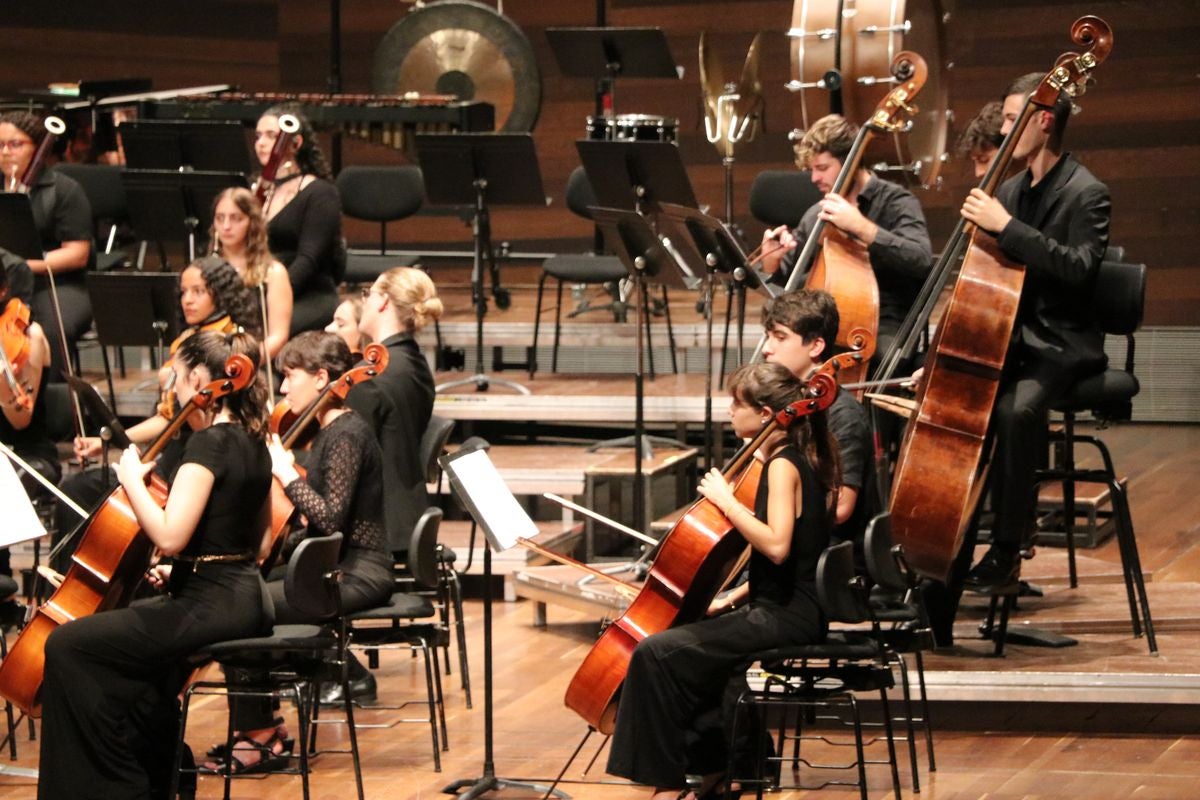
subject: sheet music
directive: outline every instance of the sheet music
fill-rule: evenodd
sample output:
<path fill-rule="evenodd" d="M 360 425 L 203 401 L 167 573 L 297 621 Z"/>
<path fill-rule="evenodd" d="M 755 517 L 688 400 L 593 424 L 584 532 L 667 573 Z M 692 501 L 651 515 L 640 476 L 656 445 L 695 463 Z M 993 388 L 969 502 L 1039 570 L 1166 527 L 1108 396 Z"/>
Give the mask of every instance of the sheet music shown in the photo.
<path fill-rule="evenodd" d="M 0 455 L 0 508 L 5 509 L 5 524 L 0 527 L 0 547 L 6 547 L 24 541 L 35 539 L 46 535 L 46 529 L 42 524 L 11 462 L 7 457 Z"/>
<path fill-rule="evenodd" d="M 466 454 L 446 459 L 443 463 L 451 479 L 451 485 L 485 531 L 493 550 L 500 552 L 516 546 L 519 538 L 533 538 L 538 532 L 538 528 L 514 496 L 484 450 L 476 450 Z"/>

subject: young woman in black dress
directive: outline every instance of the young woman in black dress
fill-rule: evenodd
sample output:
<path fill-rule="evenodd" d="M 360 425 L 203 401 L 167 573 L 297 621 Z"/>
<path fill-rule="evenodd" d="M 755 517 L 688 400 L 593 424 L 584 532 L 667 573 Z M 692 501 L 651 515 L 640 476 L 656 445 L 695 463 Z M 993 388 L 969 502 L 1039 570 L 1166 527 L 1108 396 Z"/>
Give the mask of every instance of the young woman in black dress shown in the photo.
<path fill-rule="evenodd" d="M 728 753 L 750 754 L 750 724 L 730 737 L 729 726 L 733 704 L 746 686 L 745 675 L 732 673 L 750 654 L 773 647 L 821 641 L 827 626 L 817 602 L 814 580 L 817 560 L 829 541 L 833 503 L 839 481 L 836 451 L 822 412 L 800 418 L 787 430 L 777 430 L 764 442 L 759 454 L 765 462 L 753 509 L 743 506 L 719 471 L 713 470 L 703 477 L 698 491 L 718 507 L 752 547 L 748 581 L 711 605 L 707 619 L 666 630 L 642 640 L 634 651 L 620 697 L 607 771 L 655 787 L 654 800 L 674 800 L 683 794 L 687 775 L 709 773 L 705 788 L 712 788 L 728 760 Z M 776 411 L 799 398 L 802 384 L 782 365 L 762 363 L 741 368 L 730 377 L 732 427 L 739 437 L 751 438 Z"/>
<path fill-rule="evenodd" d="M 331 320 L 338 301 L 336 288 L 344 273 L 345 254 L 341 231 L 341 210 L 340 199 L 327 162 L 317 143 L 312 125 L 296 106 L 284 104 L 270 108 L 258 120 L 255 136 L 255 155 L 264 166 L 280 133 L 279 116 L 290 113 L 300 122 L 300 131 L 293 136 L 291 156 L 277 170 L 271 195 L 264 205 L 270 251 L 287 269 L 293 292 L 293 300 L 290 335 L 309 330 L 320 330 Z"/>
<path fill-rule="evenodd" d="M 387 549 L 383 520 L 382 453 L 373 432 L 360 415 L 340 404 L 333 404 L 318 415 L 319 429 L 306 460 L 307 476 L 301 477 L 294 464 L 293 452 L 283 448 L 275 436 L 270 443 L 272 470 L 299 514 L 307 518 L 307 526 L 288 541 L 340 532 L 345 536 L 339 565 L 344 574 L 341 590 L 343 609 L 350 612 L 384 604 L 393 590 L 393 559 Z M 356 363 L 344 341 L 334 333 L 306 332 L 287 342 L 278 359 L 282 393 L 295 412 L 303 413 L 318 397 L 324 388 Z M 274 717 L 270 701 L 243 700 L 231 703 L 235 730 L 240 732 L 234 751 L 237 772 L 257 772 L 271 768 L 286 750 L 287 731 L 282 719 Z M 268 582 L 277 625 L 310 621 L 287 604 L 281 576 Z"/>
<path fill-rule="evenodd" d="M 154 502 L 145 481 L 154 464 L 141 462 L 133 445 L 122 454 L 116 471 L 141 528 L 173 566 L 155 565 L 148 574 L 150 583 L 165 590 L 161 597 L 86 617 L 59 626 L 47 639 L 38 799 L 87 798 L 166 798 L 178 725 L 178 695 L 190 671 L 180 663 L 189 654 L 211 642 L 261 635 L 271 627 L 263 582 L 255 560 L 266 518 L 271 462 L 265 442 L 265 389 L 258 377 L 249 388 L 216 401 L 209 410 L 192 412 L 187 423 L 193 428 L 178 468 L 173 472 L 165 508 Z M 191 337 L 180 346 L 174 361 L 177 397 L 186 403 L 200 388 L 223 375 L 226 360 L 235 351 L 233 337 L 207 331 Z"/>

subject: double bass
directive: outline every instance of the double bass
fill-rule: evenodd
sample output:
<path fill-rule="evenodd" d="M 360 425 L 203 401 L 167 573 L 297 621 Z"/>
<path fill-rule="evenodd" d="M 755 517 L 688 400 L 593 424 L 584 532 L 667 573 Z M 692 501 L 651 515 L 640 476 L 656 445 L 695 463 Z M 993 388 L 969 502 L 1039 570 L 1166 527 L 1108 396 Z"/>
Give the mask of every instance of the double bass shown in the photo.
<path fill-rule="evenodd" d="M 44 676 L 46 640 L 57 627 L 79 618 L 128 604 L 148 566 L 154 547 L 152 542 L 142 531 L 123 487 L 118 486 L 96 509 L 86 521 L 70 566 L 62 582 L 48 600 L 35 611 L 0 665 L 0 694 L 30 716 L 40 716 L 39 694 Z M 212 381 L 191 398 L 183 410 L 141 456 L 143 464 L 153 460 L 194 411 L 206 409 L 219 399 L 248 387 L 257 375 L 252 362 L 246 355 L 234 354 L 225 364 L 226 376 Z M 165 505 L 170 487 L 152 472 L 149 488 L 158 505 Z"/>
<path fill-rule="evenodd" d="M 710 499 L 702 498 L 693 503 L 660 542 L 658 552 L 643 585 L 624 613 L 607 626 L 573 676 L 565 695 L 565 704 L 601 733 L 611 734 L 615 723 L 617 700 L 634 649 L 641 640 L 667 628 L 702 619 L 714 597 L 721 591 L 747 549 L 746 541 Z M 735 497 L 743 504 L 753 508 L 763 464 L 753 456 L 770 434 L 800 417 L 829 407 L 837 396 L 836 370 L 858 358 L 851 353 L 833 358 L 808 383 L 804 397 L 779 410 L 763 427 L 759 433 L 738 451 L 722 473 L 732 485 Z"/>
<path fill-rule="evenodd" d="M 985 480 L 984 445 L 1022 293 L 1025 267 L 1002 254 L 994 237 L 961 219 L 934 271 L 934 276 L 947 274 L 961 257 L 960 271 L 925 364 L 925 378 L 903 440 L 893 480 L 890 506 L 893 540 L 904 547 L 907 560 L 914 570 L 936 580 L 947 581 Z M 1105 21 L 1087 15 L 1073 23 L 1070 34 L 1075 44 L 1091 46 L 1086 52 L 1063 54 L 1029 97 L 978 188 L 992 196 L 1005 173 L 1021 135 L 1036 111 L 1053 109 L 1061 91 L 1073 96 L 1082 93 L 1088 74 L 1106 58 L 1112 47 L 1112 31 Z"/>
<path fill-rule="evenodd" d="M 802 248 L 784 291 L 794 291 L 803 276 L 805 289 L 828 291 L 836 301 L 840 320 L 834 349 L 859 353 L 861 357 L 838 378 L 845 383 L 859 383 L 865 379 L 870 360 L 875 352 L 879 317 L 879 295 L 877 281 L 869 259 L 866 245 L 823 220 L 818 220 Z M 862 125 L 830 192 L 845 197 L 856 180 L 869 144 L 878 136 L 903 131 L 918 109 L 911 103 L 921 90 L 928 78 L 928 67 L 921 55 L 903 50 L 892 59 L 891 68 L 896 84 L 879 103 L 869 120 Z"/>
<path fill-rule="evenodd" d="M 387 347 L 374 342 L 365 348 L 362 362 L 344 373 L 325 387 L 317 398 L 298 414 L 284 399 L 273 408 L 269 424 L 270 432 L 281 437 L 282 446 L 289 450 L 301 444 L 303 439 L 313 433 L 313 424 L 323 411 L 335 403 L 342 403 L 354 386 L 378 376 L 386 369 L 389 359 Z M 271 516 L 270 527 L 261 552 L 263 556 L 261 566 L 265 574 L 275 564 L 281 552 L 295 509 L 279 479 L 273 476 L 270 494 Z M 304 470 L 297 465 L 297 470 L 304 476 Z"/>

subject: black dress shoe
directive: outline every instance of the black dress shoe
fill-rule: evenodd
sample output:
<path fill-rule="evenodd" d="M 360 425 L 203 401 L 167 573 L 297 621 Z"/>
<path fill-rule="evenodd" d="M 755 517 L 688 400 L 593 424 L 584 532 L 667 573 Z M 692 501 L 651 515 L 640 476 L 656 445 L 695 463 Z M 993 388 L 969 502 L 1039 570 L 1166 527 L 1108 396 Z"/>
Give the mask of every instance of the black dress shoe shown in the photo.
<path fill-rule="evenodd" d="M 368 672 L 366 674 L 349 682 L 351 698 L 354 702 L 360 705 L 371 705 L 377 701 L 377 687 L 374 675 Z M 329 683 L 324 685 L 320 698 L 321 706 L 341 706 L 343 702 L 342 686 L 338 683 Z"/>
<path fill-rule="evenodd" d="M 1019 578 L 1019 558 L 1017 553 L 1003 550 L 992 546 L 976 566 L 971 569 L 964 580 L 964 586 L 973 591 L 983 593 L 997 593 L 1016 584 Z"/>

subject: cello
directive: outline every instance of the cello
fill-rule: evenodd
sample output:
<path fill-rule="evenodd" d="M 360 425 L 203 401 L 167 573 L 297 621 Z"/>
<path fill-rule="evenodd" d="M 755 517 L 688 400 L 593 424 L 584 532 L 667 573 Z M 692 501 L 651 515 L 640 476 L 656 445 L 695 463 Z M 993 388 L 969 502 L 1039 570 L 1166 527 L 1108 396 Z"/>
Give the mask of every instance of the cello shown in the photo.
<path fill-rule="evenodd" d="M 783 291 L 794 291 L 801 277 L 805 278 L 804 289 L 828 291 L 836 301 L 840 319 L 836 340 L 831 344 L 839 350 L 859 353 L 863 356 L 838 377 L 845 383 L 859 383 L 865 379 L 870 360 L 875 351 L 879 316 L 879 297 L 877 281 L 868 256 L 867 246 L 824 220 L 818 220 L 802 248 Z M 845 197 L 855 182 L 868 146 L 876 136 L 902 132 L 918 109 L 910 103 L 919 94 L 928 76 L 928 66 L 919 54 L 903 50 L 892 59 L 891 72 L 898 83 L 879 103 L 869 120 L 862 125 L 830 192 Z"/>
<path fill-rule="evenodd" d="M 79 618 L 128 604 L 148 565 L 154 548 L 151 541 L 142 531 L 123 488 L 119 486 L 96 508 L 88 519 L 66 575 L 51 597 L 35 611 L 0 665 L 0 694 L 30 716 L 40 716 L 39 693 L 43 682 L 46 640 L 57 627 Z M 235 353 L 225 364 L 226 376 L 212 381 L 193 396 L 183 410 L 141 456 L 143 464 L 153 460 L 194 411 L 206 409 L 218 400 L 250 385 L 257 374 L 249 357 Z M 168 493 L 167 483 L 152 473 L 150 477 L 150 491 L 160 505 L 165 505 Z"/>
<path fill-rule="evenodd" d="M 1024 279 L 1024 267 L 1003 255 L 994 237 L 961 219 L 934 271 L 934 276 L 948 274 L 961 257 L 960 272 L 926 360 L 924 383 L 916 399 L 917 407 L 906 430 L 893 479 L 890 508 L 893 540 L 904 547 L 907 560 L 918 573 L 942 581 L 947 581 L 985 480 L 984 446 L 1005 359 L 1016 320 Z M 1105 21 L 1087 15 L 1073 23 L 1070 34 L 1074 43 L 1091 46 L 1086 52 L 1062 54 L 1028 99 L 978 188 L 993 196 L 1009 164 L 1018 141 L 1036 111 L 1053 108 L 1061 91 L 1073 96 L 1082 93 L 1088 74 L 1106 58 L 1112 47 L 1112 31 Z"/>
<path fill-rule="evenodd" d="M 737 571 L 737 564 L 748 548 L 744 538 L 711 500 L 702 497 L 692 504 L 659 543 L 659 550 L 641 589 L 622 615 L 608 625 L 577 670 L 566 691 L 564 703 L 600 733 L 611 734 L 615 723 L 617 702 L 633 650 L 642 639 L 673 626 L 702 619 L 712 600 Z M 779 410 L 763 427 L 761 431 L 737 452 L 722 473 L 733 486 L 734 496 L 743 504 L 753 508 L 763 464 L 753 455 L 771 433 L 805 415 L 829 408 L 837 394 L 836 371 L 843 366 L 851 366 L 859 356 L 847 353 L 832 359 L 808 382 L 804 397 Z"/>
<path fill-rule="evenodd" d="M 322 412 L 336 402 L 344 402 L 350 390 L 358 384 L 376 377 L 386 369 L 389 359 L 387 347 L 373 342 L 365 348 L 362 362 L 344 373 L 325 387 L 317 398 L 302 412 L 295 412 L 284 399 L 274 407 L 269 423 L 270 432 L 281 437 L 282 446 L 289 450 L 301 444 L 303 438 L 312 434 L 312 423 L 316 421 Z M 271 518 L 270 527 L 260 553 L 262 570 L 266 574 L 279 558 L 295 508 L 285 492 L 280 480 L 273 475 L 270 493 Z M 304 476 L 304 469 L 297 465 L 297 470 Z"/>

